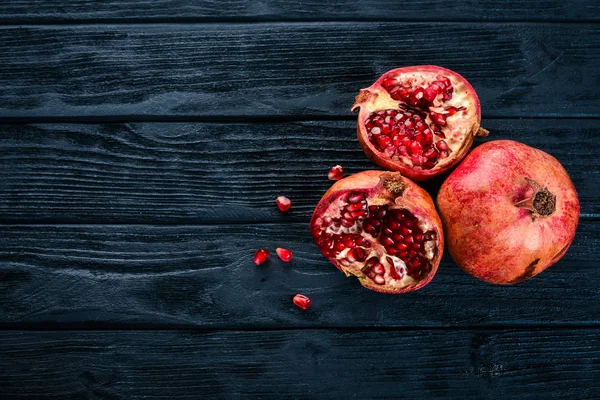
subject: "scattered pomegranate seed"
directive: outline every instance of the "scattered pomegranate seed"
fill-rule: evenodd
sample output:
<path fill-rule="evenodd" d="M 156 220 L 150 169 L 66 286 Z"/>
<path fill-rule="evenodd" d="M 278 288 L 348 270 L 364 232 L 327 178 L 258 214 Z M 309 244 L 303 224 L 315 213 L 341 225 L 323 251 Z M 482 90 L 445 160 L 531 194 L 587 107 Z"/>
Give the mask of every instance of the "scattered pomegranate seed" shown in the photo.
<path fill-rule="evenodd" d="M 284 196 L 278 196 L 276 200 L 277 205 L 281 212 L 285 212 L 289 210 L 291 206 L 291 200 L 288 198 Z"/>
<path fill-rule="evenodd" d="M 311 301 L 308 297 L 301 294 L 296 294 L 293 299 L 293 303 L 300 308 L 304 310 L 308 309 L 311 303 Z"/>
<path fill-rule="evenodd" d="M 282 248 L 277 248 L 276 251 L 277 254 L 282 261 L 286 262 L 290 262 L 292 258 L 292 253 L 290 250 Z"/>
<path fill-rule="evenodd" d="M 328 174 L 328 179 L 331 180 L 340 180 L 344 175 L 344 170 L 342 166 L 340 165 L 336 165 L 331 168 Z"/>
<path fill-rule="evenodd" d="M 266 261 L 269 257 L 270 255 L 269 251 L 263 248 L 261 248 L 256 251 L 254 258 L 254 262 L 256 265 L 260 265 Z"/>

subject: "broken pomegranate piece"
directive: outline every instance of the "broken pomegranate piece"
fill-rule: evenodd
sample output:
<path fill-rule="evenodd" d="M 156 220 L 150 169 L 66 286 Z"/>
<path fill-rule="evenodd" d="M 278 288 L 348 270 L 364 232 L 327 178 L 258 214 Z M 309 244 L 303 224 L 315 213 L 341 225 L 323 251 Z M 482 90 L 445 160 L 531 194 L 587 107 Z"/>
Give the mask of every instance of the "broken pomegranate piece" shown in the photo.
<path fill-rule="evenodd" d="M 352 110 L 359 113 L 357 127 L 359 140 L 366 154 L 377 164 L 387 169 L 401 171 L 404 175 L 416 180 L 425 180 L 440 174 L 456 164 L 465 156 L 472 144 L 474 136 L 487 136 L 487 131 L 480 128 L 480 107 L 476 92 L 466 79 L 451 70 L 434 66 L 417 66 L 395 69 L 387 72 L 370 87 L 360 91 Z"/>
<path fill-rule="evenodd" d="M 363 286 L 376 291 L 388 293 L 400 293 L 416 290 L 426 285 L 433 277 L 438 267 L 443 250 L 443 234 L 440 220 L 430 196 L 417 185 L 397 172 L 365 171 L 341 180 L 332 186 L 323 197 L 314 211 L 310 226 L 311 232 L 320 250 L 334 265 L 348 276 L 356 276 Z"/>

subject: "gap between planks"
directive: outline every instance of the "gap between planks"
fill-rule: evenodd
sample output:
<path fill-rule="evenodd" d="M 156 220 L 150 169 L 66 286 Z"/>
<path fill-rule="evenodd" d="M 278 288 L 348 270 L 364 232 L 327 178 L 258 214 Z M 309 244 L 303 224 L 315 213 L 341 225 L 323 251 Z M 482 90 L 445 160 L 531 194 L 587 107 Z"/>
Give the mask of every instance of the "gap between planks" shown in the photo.
<path fill-rule="evenodd" d="M 225 226 L 254 225 L 258 226 L 269 225 L 307 225 L 311 220 L 307 217 L 305 221 L 293 220 L 289 221 L 285 220 L 260 221 L 244 220 L 229 221 L 225 223 L 216 223 L 213 221 L 202 223 L 185 224 L 177 222 L 170 222 L 170 221 L 146 223 L 91 222 L 87 221 L 83 223 L 62 223 L 59 221 L 52 221 L 46 222 L 21 220 L 17 221 L 2 221 L 0 218 L 0 227 L 51 227 L 83 227 L 87 226 L 94 227 L 102 226 L 109 227 L 120 227 L 124 226 L 139 227 L 177 227 L 188 228 L 212 226 Z M 580 221 L 587 221 L 594 222 L 600 220 L 600 214 L 585 213 L 580 215 Z"/>
<path fill-rule="evenodd" d="M 46 18 L 0 18 L 0 26 L 5 27 L 21 27 L 58 26 L 131 25 L 141 26 L 146 25 L 214 25 L 224 24 L 233 25 L 286 24 L 316 24 L 330 23 L 334 24 L 375 23 L 432 24 L 459 24 L 472 23 L 480 25 L 504 25 L 509 24 L 532 25 L 565 25 L 600 24 L 600 19 L 596 18 L 573 19 L 565 20 L 554 18 L 539 20 L 529 18 L 515 19 L 490 18 L 485 20 L 474 18 L 460 18 L 443 20 L 422 18 L 390 18 L 374 17 L 352 18 L 346 19 L 333 17 L 329 18 L 314 18 L 309 19 L 293 18 L 245 17 L 156 17 L 122 18 Z"/>
<path fill-rule="evenodd" d="M 350 114 L 346 116 L 326 115 L 279 116 L 273 115 L 245 116 L 247 115 L 207 116 L 163 115 L 137 115 L 115 116 L 101 116 L 45 117 L 28 116 L 18 117 L 0 117 L 0 124 L 22 125 L 26 124 L 67 123 L 89 125 L 107 123 L 126 123 L 130 122 L 149 123 L 200 123 L 223 124 L 246 124 L 250 123 L 263 124 L 271 124 L 305 122 L 311 122 L 356 121 L 356 115 Z M 600 120 L 600 115 L 554 115 L 520 116 L 488 116 L 484 114 L 481 120 Z"/>
<path fill-rule="evenodd" d="M 258 326 L 254 327 L 214 326 L 203 326 L 168 324 L 138 324 L 134 323 L 114 324 L 104 322 L 100 323 L 84 323 L 78 324 L 49 322 L 45 323 L 0 323 L 0 332 L 93 332 L 145 331 L 166 332 L 201 332 L 205 333 L 216 332 L 267 332 L 314 331 L 376 332 L 425 331 L 507 331 L 511 330 L 518 331 L 541 331 L 550 330 L 557 331 L 580 330 L 600 329 L 600 323 L 544 323 L 522 324 L 451 325 L 437 326 L 401 326 L 397 327 L 389 326 L 325 326 L 311 325 L 291 327 Z"/>

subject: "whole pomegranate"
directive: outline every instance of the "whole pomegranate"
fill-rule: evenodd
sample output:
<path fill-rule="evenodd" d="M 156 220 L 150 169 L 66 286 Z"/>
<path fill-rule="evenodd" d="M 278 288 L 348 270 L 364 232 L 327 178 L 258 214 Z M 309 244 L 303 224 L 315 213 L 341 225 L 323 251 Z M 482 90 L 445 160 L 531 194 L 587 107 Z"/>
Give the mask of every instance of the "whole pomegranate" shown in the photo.
<path fill-rule="evenodd" d="M 359 142 L 370 159 L 385 169 L 398 171 L 415 180 L 425 180 L 440 174 L 453 166 L 465 156 L 472 144 L 474 136 L 487 136 L 488 131 L 480 128 L 481 113 L 479 99 L 474 89 L 465 78 L 453 71 L 437 66 L 426 65 L 394 69 L 383 74 L 373 85 L 360 91 L 352 110 L 358 113 L 357 129 Z"/>
<path fill-rule="evenodd" d="M 468 273 L 482 280 L 497 284 L 513 284 L 535 276 L 559 260 L 565 253 L 573 240 L 578 222 L 580 209 L 577 193 L 566 171 L 556 159 L 545 152 L 514 141 L 500 140 L 486 143 L 476 148 L 450 175 L 443 184 L 436 199 L 444 226 L 449 252 L 457 264 Z"/>
<path fill-rule="evenodd" d="M 416 290 L 430 282 L 437 270 L 443 251 L 443 234 L 440 220 L 430 196 L 421 188 L 398 172 L 364 171 L 338 181 L 324 195 L 314 211 L 310 225 L 310 230 L 320 250 L 334 265 L 348 276 L 355 275 L 365 288 L 385 293 L 401 293 Z"/>

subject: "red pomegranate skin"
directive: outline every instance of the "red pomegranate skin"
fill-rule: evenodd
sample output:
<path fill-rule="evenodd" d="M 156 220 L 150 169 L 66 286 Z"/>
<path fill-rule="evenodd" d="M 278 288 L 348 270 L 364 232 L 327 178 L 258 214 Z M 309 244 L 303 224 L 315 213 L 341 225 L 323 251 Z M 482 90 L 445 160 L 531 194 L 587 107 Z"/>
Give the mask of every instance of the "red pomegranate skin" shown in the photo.
<path fill-rule="evenodd" d="M 566 252 L 574 238 L 580 212 L 579 200 L 574 186 L 562 165 L 552 155 L 518 142 L 507 140 L 499 140 L 486 143 L 474 149 L 444 182 L 437 197 L 437 205 L 441 216 L 449 251 L 453 259 L 464 271 L 477 278 L 495 284 L 514 284 L 535 276 L 559 260 Z M 541 188 L 546 188 L 549 193 L 555 196 L 555 207 L 551 206 L 552 201 L 543 201 L 532 208 L 530 203 L 524 206 Z M 538 184 L 537 190 L 526 179 Z M 539 200 L 549 199 L 543 196 Z"/>

